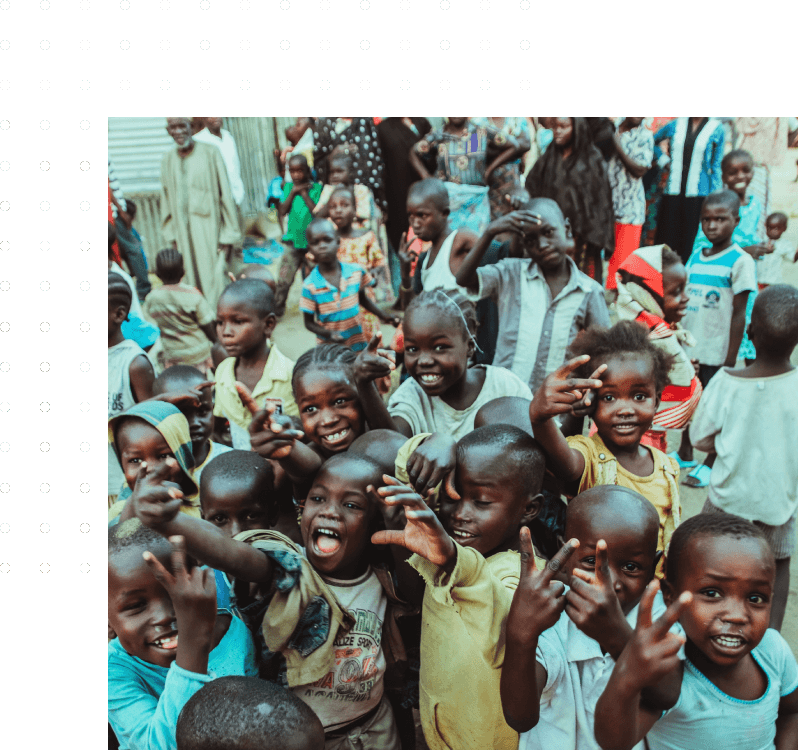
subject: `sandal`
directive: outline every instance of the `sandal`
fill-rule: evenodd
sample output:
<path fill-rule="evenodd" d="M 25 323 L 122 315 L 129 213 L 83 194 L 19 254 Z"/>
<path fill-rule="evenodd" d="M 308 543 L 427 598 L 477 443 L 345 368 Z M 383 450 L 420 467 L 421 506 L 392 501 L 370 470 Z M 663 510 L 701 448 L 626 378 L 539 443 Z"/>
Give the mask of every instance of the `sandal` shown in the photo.
<path fill-rule="evenodd" d="M 708 486 L 712 468 L 703 464 L 701 464 L 691 471 L 688 475 L 683 484 L 695 488 L 702 488 Z"/>
<path fill-rule="evenodd" d="M 677 451 L 668 454 L 668 456 L 674 459 L 678 464 L 681 469 L 688 468 L 692 468 L 697 466 L 697 461 L 693 460 L 687 461 L 683 460 L 679 455 Z"/>

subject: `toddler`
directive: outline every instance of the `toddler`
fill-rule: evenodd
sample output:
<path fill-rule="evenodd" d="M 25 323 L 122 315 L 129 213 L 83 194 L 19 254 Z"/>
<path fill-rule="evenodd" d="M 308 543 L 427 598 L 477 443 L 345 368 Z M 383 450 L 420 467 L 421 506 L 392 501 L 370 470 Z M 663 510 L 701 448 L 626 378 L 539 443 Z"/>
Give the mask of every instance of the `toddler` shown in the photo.
<path fill-rule="evenodd" d="M 366 348 L 367 339 L 363 331 L 360 312 L 361 306 L 384 323 L 398 326 L 400 319 L 384 313 L 366 293 L 366 288 L 373 282 L 370 273 L 360 266 L 339 261 L 337 255 L 340 244 L 340 238 L 335 224 L 330 219 L 313 219 L 306 231 L 309 251 L 317 265 L 303 283 L 300 309 L 304 316 L 305 327 L 317 335 L 317 343 L 328 341 L 347 345 L 356 352 Z"/>
<path fill-rule="evenodd" d="M 177 750 L 251 750 L 256 747 L 260 750 L 324 750 L 324 730 L 318 718 L 308 706 L 282 687 L 271 682 L 247 677 L 230 676 L 218 678 L 205 685 L 189 699 L 180 713 L 176 730 Z"/>
<path fill-rule="evenodd" d="M 207 373 L 214 369 L 211 357 L 211 347 L 217 342 L 215 315 L 200 291 L 180 281 L 184 275 L 183 256 L 176 250 L 169 248 L 159 252 L 156 258 L 156 274 L 163 284 L 148 295 L 143 307 L 144 314 L 161 329 L 162 360 L 160 370 L 176 365 L 189 365 Z"/>
<path fill-rule="evenodd" d="M 685 521 L 674 534 L 668 553 L 663 591 L 669 607 L 666 615 L 653 623 L 649 607 L 653 592 L 647 592 L 648 606 L 642 608 L 635 633 L 618 660 L 596 709 L 595 724 L 596 738 L 603 748 L 629 749 L 644 737 L 650 750 L 685 748 L 752 750 L 795 746 L 798 727 L 798 666 L 791 649 L 777 631 L 768 629 L 776 572 L 773 553 L 760 528 L 733 514 L 700 514 Z M 683 643 L 685 659 L 678 703 L 664 712 L 639 699 L 646 686 L 676 672 Z M 666 631 L 678 618 L 684 637 Z"/>
<path fill-rule="evenodd" d="M 789 592 L 789 564 L 795 545 L 798 498 L 798 410 L 794 397 L 798 384 L 798 371 L 790 360 L 798 341 L 798 290 L 791 286 L 779 284 L 769 287 L 758 296 L 753 309 L 749 334 L 757 352 L 755 362 L 740 369 L 721 369 L 708 386 L 698 406 L 690 431 L 693 444 L 700 449 L 718 454 L 711 473 L 704 512 L 728 512 L 747 518 L 761 529 L 772 546 L 776 560 L 776 579 L 770 625 L 780 630 Z"/>
<path fill-rule="evenodd" d="M 767 241 L 766 245 L 767 251 L 757 258 L 757 279 L 760 290 L 769 285 L 779 283 L 783 277 L 782 259 L 798 263 L 798 249 L 783 235 L 787 229 L 788 223 L 788 218 L 786 214 L 781 212 L 775 212 L 767 217 L 766 224 Z"/>
<path fill-rule="evenodd" d="M 256 674 L 252 637 L 242 622 L 223 610 L 217 610 L 213 574 L 195 564 L 186 556 L 183 538 L 174 536 L 169 542 L 131 518 L 126 524 L 109 529 L 108 580 L 108 621 L 112 639 L 108 646 L 108 705 L 109 721 L 122 750 L 172 750 L 176 748 L 175 729 L 181 709 L 192 695 L 215 677 Z"/>
<path fill-rule="evenodd" d="M 132 289 L 121 276 L 115 273 L 108 274 L 108 418 L 111 419 L 135 404 L 151 397 L 155 374 L 153 366 L 148 356 L 139 345 L 122 334 L 121 325 L 128 315 L 133 297 Z M 108 501 L 109 507 L 115 502 L 124 479 L 117 457 L 109 445 L 108 462 Z"/>
<path fill-rule="evenodd" d="M 217 330 L 220 341 L 229 356 L 218 367 L 216 373 L 216 402 L 213 415 L 229 420 L 233 448 L 247 450 L 250 446 L 248 428 L 253 416 L 241 400 L 236 383 L 243 384 L 261 408 L 270 403 L 277 412 L 292 415 L 298 414 L 291 388 L 291 377 L 294 363 L 279 351 L 270 339 L 276 324 L 274 295 L 266 283 L 258 279 L 245 278 L 230 284 L 220 297 L 217 307 Z"/>

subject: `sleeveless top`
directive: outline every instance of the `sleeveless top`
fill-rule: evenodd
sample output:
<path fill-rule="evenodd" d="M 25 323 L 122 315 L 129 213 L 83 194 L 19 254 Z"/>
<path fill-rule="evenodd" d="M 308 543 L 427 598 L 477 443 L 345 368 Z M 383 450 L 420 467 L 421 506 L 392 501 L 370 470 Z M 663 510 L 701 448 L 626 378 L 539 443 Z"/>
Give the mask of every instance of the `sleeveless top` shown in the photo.
<path fill-rule="evenodd" d="M 452 245 L 457 234 L 457 229 L 447 236 L 440 248 L 436 258 L 429 268 L 429 255 L 425 258 L 421 271 L 422 284 L 425 291 L 431 291 L 435 289 L 440 289 L 444 291 L 465 291 L 458 285 L 450 267 L 450 258 Z"/>

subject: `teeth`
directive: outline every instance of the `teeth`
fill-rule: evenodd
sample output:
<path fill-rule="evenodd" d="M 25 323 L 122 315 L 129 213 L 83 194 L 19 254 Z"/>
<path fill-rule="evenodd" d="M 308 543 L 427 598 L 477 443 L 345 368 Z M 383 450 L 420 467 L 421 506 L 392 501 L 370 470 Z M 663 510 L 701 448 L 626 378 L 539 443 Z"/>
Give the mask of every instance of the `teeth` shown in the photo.
<path fill-rule="evenodd" d="M 154 645 L 163 648 L 171 648 L 175 647 L 177 643 L 178 636 L 177 634 L 172 636 L 164 638 L 159 639 L 154 641 Z"/>
<path fill-rule="evenodd" d="M 339 534 L 329 529 L 318 529 L 316 534 L 329 536 L 338 539 L 340 538 Z"/>
<path fill-rule="evenodd" d="M 425 383 L 433 383 L 440 379 L 441 376 L 437 375 L 426 374 L 421 376 L 421 381 Z"/>
<path fill-rule="evenodd" d="M 717 643 L 724 647 L 733 648 L 739 647 L 743 642 L 742 638 L 735 636 L 716 636 L 714 639 Z"/>
<path fill-rule="evenodd" d="M 470 538 L 474 537 L 474 535 L 467 532 L 459 531 L 460 530 L 457 530 L 453 531 L 452 535 L 459 538 Z"/>
<path fill-rule="evenodd" d="M 323 439 L 329 442 L 336 442 L 344 438 L 348 434 L 349 430 L 348 428 L 337 432 L 323 437 Z"/>

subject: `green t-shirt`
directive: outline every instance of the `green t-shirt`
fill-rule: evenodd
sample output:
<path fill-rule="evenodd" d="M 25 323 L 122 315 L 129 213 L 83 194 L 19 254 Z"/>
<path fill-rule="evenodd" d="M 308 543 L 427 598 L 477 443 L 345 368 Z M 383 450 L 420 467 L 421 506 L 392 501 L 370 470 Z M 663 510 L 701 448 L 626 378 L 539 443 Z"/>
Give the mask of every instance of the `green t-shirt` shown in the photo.
<path fill-rule="evenodd" d="M 305 231 L 312 219 L 313 215 L 302 197 L 298 195 L 293 200 L 288 216 L 287 229 L 282 241 L 291 242 L 296 249 L 307 249 L 307 242 L 305 236 Z M 321 183 L 316 182 L 311 185 L 309 196 L 314 203 L 318 203 L 323 187 Z M 288 182 L 284 185 L 282 201 L 285 202 L 294 184 Z"/>

